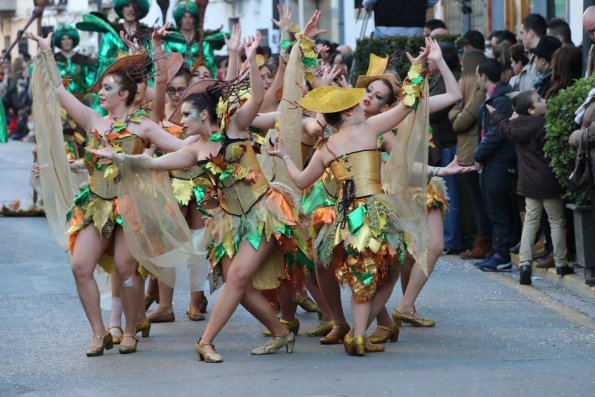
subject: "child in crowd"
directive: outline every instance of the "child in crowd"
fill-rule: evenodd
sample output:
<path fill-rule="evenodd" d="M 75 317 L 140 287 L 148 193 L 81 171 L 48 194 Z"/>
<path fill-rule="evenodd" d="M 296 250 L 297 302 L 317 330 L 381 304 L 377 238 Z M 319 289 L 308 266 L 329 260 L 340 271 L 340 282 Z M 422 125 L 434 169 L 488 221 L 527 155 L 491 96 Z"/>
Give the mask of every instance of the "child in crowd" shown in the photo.
<path fill-rule="evenodd" d="M 523 91 L 513 99 L 513 106 L 516 113 L 510 120 L 491 106 L 487 105 L 493 122 L 499 133 L 515 143 L 518 162 L 518 178 L 517 193 L 525 197 L 526 214 L 522 232 L 520 251 L 520 285 L 531 285 L 531 267 L 532 253 L 531 248 L 536 234 L 539 228 L 542 211 L 545 208 L 552 231 L 553 248 L 556 271 L 561 276 L 575 272 L 567 263 L 566 230 L 564 211 L 564 204 L 560 196 L 561 189 L 547 163 L 543 150 L 545 139 L 545 115 L 547 108 L 546 102 L 534 91 Z"/>

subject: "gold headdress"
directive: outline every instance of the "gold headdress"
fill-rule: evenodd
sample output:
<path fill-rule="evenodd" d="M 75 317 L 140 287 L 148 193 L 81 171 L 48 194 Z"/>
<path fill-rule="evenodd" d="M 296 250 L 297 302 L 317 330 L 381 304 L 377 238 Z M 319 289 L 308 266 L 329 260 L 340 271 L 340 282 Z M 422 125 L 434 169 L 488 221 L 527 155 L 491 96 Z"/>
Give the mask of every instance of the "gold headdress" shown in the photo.
<path fill-rule="evenodd" d="M 298 102 L 300 106 L 307 110 L 320 113 L 333 113 L 342 111 L 350 108 L 358 104 L 365 97 L 365 89 L 361 88 L 343 88 L 332 86 L 326 86 L 317 88 L 311 91 Z"/>
<path fill-rule="evenodd" d="M 388 64 L 388 57 L 382 58 L 370 52 L 370 57 L 369 66 L 366 75 L 360 75 L 356 83 L 356 88 L 365 88 L 374 81 L 382 79 L 388 81 L 392 86 L 395 97 L 399 96 L 401 88 L 401 82 L 398 76 L 385 72 Z"/>

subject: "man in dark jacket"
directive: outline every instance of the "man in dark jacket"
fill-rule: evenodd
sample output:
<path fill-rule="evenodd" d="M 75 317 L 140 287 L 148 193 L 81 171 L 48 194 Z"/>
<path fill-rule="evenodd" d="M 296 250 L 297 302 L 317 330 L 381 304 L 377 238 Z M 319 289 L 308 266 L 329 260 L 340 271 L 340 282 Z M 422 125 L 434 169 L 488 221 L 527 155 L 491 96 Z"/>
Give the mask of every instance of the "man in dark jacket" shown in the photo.
<path fill-rule="evenodd" d="M 487 90 L 486 99 L 480 108 L 478 115 L 478 131 L 480 138 L 480 142 L 475 152 L 474 157 L 476 167 L 480 173 L 480 185 L 487 212 L 493 227 L 493 252 L 487 259 L 474 263 L 476 267 L 486 271 L 507 271 L 511 269 L 509 249 L 515 244 L 515 224 L 520 224 L 515 192 L 517 163 L 514 144 L 502 136 L 497 130 L 486 107 L 489 104 L 505 117 L 510 117 L 512 113 L 512 100 L 506 95 L 514 90 L 506 83 L 500 81 L 502 66 L 496 59 L 488 59 L 481 62 L 477 68 L 478 82 L 481 87 Z"/>

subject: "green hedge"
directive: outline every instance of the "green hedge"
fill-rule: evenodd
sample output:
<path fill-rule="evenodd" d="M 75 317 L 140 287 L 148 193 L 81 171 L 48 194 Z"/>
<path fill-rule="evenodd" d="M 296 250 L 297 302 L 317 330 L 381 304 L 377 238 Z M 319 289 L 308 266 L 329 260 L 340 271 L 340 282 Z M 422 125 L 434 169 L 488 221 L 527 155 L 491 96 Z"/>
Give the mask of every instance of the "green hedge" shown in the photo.
<path fill-rule="evenodd" d="M 353 86 L 359 75 L 364 75 L 368 69 L 369 55 L 371 52 L 379 56 L 390 56 L 389 65 L 395 68 L 402 79 L 408 71 L 409 65 L 406 55 L 406 51 L 415 56 L 419 53 L 419 49 L 424 45 L 424 36 L 418 36 L 407 37 L 399 36 L 394 37 L 372 38 L 367 38 L 357 41 L 356 49 L 354 55 L 354 66 L 351 72 L 350 80 Z M 457 43 L 458 35 L 438 36 L 437 41 L 444 41 L 453 43 Z"/>
<path fill-rule="evenodd" d="M 595 85 L 595 75 L 587 79 L 581 79 L 571 86 L 561 91 L 554 97 L 548 100 L 548 110 L 546 114 L 546 142 L 544 146 L 544 150 L 550 166 L 563 191 L 563 198 L 568 202 L 580 205 L 590 205 L 590 194 L 587 190 L 580 191 L 574 190 L 569 183 L 568 179 L 574 168 L 575 164 L 576 150 L 567 143 L 571 133 L 580 127 L 574 123 L 575 111 L 585 100 L 589 92 Z"/>

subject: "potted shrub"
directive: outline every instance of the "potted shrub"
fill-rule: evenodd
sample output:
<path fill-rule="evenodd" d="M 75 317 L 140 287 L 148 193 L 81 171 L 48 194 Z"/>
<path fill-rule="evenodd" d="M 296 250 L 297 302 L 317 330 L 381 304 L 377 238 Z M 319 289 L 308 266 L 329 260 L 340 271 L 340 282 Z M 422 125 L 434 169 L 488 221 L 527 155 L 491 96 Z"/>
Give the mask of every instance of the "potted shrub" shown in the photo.
<path fill-rule="evenodd" d="M 584 101 L 595 84 L 595 75 L 585 79 L 581 79 L 571 86 L 561 91 L 548 101 L 548 110 L 546 114 L 546 142 L 544 146 L 544 150 L 550 166 L 563 191 L 562 197 L 569 203 L 567 207 L 573 210 L 577 263 L 585 267 L 585 277 L 590 278 L 595 277 L 595 223 L 593 219 L 593 203 L 591 203 L 590 192 L 586 190 L 575 190 L 570 184 L 568 179 L 574 168 L 575 164 L 576 150 L 568 144 L 569 135 L 579 127 L 574 123 L 575 111 Z"/>

